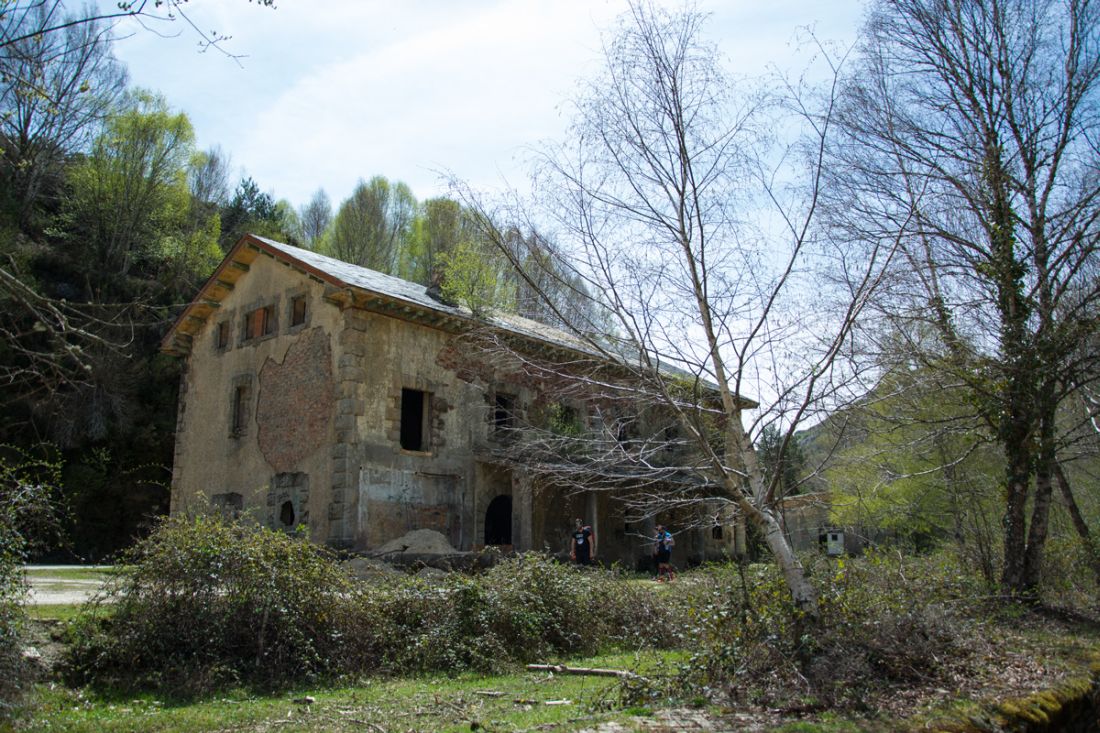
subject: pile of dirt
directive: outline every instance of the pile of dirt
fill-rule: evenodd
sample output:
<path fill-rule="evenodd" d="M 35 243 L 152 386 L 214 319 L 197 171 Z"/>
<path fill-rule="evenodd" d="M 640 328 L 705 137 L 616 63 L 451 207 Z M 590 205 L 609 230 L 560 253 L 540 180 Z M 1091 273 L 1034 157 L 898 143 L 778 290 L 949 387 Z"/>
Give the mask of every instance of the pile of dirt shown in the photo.
<path fill-rule="evenodd" d="M 372 554 L 376 556 L 384 556 L 398 553 L 420 555 L 452 555 L 460 553 L 449 542 L 444 535 L 436 531 L 427 529 L 419 529 L 410 532 L 377 548 Z"/>
<path fill-rule="evenodd" d="M 444 535 L 434 530 L 420 529 L 412 531 L 377 548 L 369 553 L 369 557 L 414 574 L 424 568 L 432 568 L 443 571 L 476 572 L 492 566 L 500 559 L 500 553 L 494 548 L 489 548 L 480 552 L 468 552 L 458 550 L 452 546 Z"/>
<path fill-rule="evenodd" d="M 401 572 L 392 566 L 378 559 L 361 556 L 357 556 L 342 562 L 341 566 L 347 574 L 356 579 L 363 580 L 368 580 L 388 575 L 401 574 Z"/>

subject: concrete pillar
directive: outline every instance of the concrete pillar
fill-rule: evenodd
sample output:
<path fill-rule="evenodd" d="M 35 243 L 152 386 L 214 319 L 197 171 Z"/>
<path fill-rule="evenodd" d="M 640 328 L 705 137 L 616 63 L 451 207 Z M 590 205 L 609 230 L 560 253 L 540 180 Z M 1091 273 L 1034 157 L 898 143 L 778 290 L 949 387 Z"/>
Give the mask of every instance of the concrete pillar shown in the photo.
<path fill-rule="evenodd" d="M 650 516 L 645 518 L 642 524 L 642 530 L 644 537 L 644 541 L 640 549 L 639 556 L 640 569 L 651 571 L 655 571 L 656 567 L 652 559 L 654 544 L 654 540 L 656 533 L 656 521 L 654 517 Z"/>
<path fill-rule="evenodd" d="M 532 480 L 529 474 L 520 470 L 513 470 L 511 478 L 513 502 L 512 506 L 513 516 L 513 547 L 518 553 L 533 550 L 533 491 Z"/>
<path fill-rule="evenodd" d="M 593 533 L 596 537 L 597 542 L 596 545 L 597 557 L 599 556 L 601 544 L 601 536 L 599 533 L 598 510 L 598 492 L 588 491 L 586 499 L 585 519 L 591 528 Z"/>

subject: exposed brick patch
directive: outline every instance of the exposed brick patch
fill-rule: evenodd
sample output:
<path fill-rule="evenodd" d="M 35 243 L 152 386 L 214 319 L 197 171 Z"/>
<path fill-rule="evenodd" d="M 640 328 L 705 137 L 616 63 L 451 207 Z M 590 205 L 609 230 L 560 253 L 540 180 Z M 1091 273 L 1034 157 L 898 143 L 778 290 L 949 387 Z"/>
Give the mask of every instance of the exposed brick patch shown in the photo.
<path fill-rule="evenodd" d="M 266 360 L 259 375 L 259 391 L 256 410 L 257 438 L 261 452 L 276 472 L 290 472 L 303 459 L 312 453 L 326 441 L 333 412 L 335 391 L 329 338 L 321 328 L 314 328 L 304 332 L 290 347 L 283 362 L 279 364 L 271 359 Z"/>

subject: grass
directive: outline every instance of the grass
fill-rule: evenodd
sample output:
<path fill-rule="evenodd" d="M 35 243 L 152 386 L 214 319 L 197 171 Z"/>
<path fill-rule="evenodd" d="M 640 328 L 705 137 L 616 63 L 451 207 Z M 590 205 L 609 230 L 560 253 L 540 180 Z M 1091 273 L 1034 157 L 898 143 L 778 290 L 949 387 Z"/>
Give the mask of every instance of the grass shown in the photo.
<path fill-rule="evenodd" d="M 252 696 L 240 690 L 198 702 L 176 702 L 152 696 L 117 698 L 51 685 L 38 686 L 34 717 L 21 723 L 20 730 L 81 733 L 121 733 L 125 731 L 202 731 L 211 730 L 303 732 L 324 731 L 494 731 L 538 728 L 545 731 L 571 730 L 610 720 L 625 720 L 629 715 L 619 710 L 618 681 L 612 678 L 520 672 L 492 677 L 470 675 L 374 680 L 336 689 L 305 689 L 273 696 Z M 674 667 L 681 655 L 674 653 L 605 655 L 578 661 L 578 665 L 630 669 L 646 675 Z M 312 704 L 297 702 L 308 696 L 314 698 Z"/>
<path fill-rule="evenodd" d="M 360 680 L 340 686 L 315 686 L 281 694 L 259 695 L 240 689 L 221 692 L 199 700 L 174 700 L 169 689 L 154 695 L 123 695 L 44 684 L 38 686 L 18 730 L 41 731 L 239 731 L 246 733 L 297 731 L 451 731 L 578 730 L 614 720 L 633 730 L 639 725 L 631 716 L 651 716 L 660 730 L 685 729 L 691 721 L 676 716 L 708 715 L 721 729 L 742 727 L 748 714 L 756 725 L 787 733 L 881 732 L 919 729 L 936 721 L 965 720 L 968 714 L 982 714 L 990 701 L 1019 697 L 1052 686 L 1065 676 L 1080 675 L 1100 653 L 1100 623 L 1069 612 L 1047 613 L 1022 607 L 998 606 L 969 618 L 969 641 L 956 656 L 944 660 L 943 679 L 928 684 L 879 690 L 870 685 L 867 707 L 801 712 L 783 707 L 793 701 L 756 696 L 758 692 L 772 695 L 763 678 L 748 679 L 734 710 L 701 709 L 667 711 L 662 708 L 694 704 L 690 694 L 676 702 L 660 699 L 624 699 L 617 679 L 554 675 L 519 671 L 497 676 L 462 675 Z M 575 665 L 629 670 L 652 679 L 675 674 L 690 652 L 651 652 L 607 654 L 568 663 Z M 632 576 L 622 583 L 652 589 L 653 594 L 681 594 L 712 579 L 711 574 L 686 572 L 670 585 Z M 68 620 L 77 613 L 79 607 L 58 605 L 27 608 L 33 618 Z M 295 702 L 307 696 L 315 699 L 309 704 Z M 703 705 L 703 694 L 694 697 Z"/>
<path fill-rule="evenodd" d="M 41 621 L 70 621 L 75 618 L 81 609 L 81 605 L 77 604 L 43 604 L 39 605 L 28 605 L 25 607 L 28 619 Z"/>

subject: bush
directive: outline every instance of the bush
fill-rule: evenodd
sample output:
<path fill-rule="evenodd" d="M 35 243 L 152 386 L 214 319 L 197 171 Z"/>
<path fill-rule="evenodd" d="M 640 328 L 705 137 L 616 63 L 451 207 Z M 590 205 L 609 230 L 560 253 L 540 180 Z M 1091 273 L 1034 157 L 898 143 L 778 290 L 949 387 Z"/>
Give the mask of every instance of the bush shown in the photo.
<path fill-rule="evenodd" d="M 363 588 L 353 604 L 358 618 L 349 633 L 359 658 L 372 660 L 370 668 L 390 674 L 432 671 L 496 671 L 514 664 L 593 653 L 606 649 L 667 646 L 674 642 L 674 607 L 654 605 L 651 593 L 625 582 L 615 572 L 585 571 L 533 553 L 503 560 L 484 574 L 473 578 L 454 574 L 430 583 L 415 577 Z"/>
<path fill-rule="evenodd" d="M 624 583 L 615 573 L 580 570 L 535 553 L 507 559 L 476 578 L 454 574 L 432 581 L 410 576 L 355 584 L 339 569 L 330 553 L 306 540 L 213 517 L 167 520 L 129 553 L 119 574 L 73 626 L 68 670 L 71 680 L 125 688 L 151 687 L 186 695 L 238 684 L 274 687 L 320 676 L 387 673 L 495 671 L 512 664 L 587 653 L 613 647 L 667 646 L 675 640 L 675 605 L 654 605 L 650 589 Z"/>
<path fill-rule="evenodd" d="M 51 498 L 60 476 L 60 464 L 48 458 L 36 458 L 20 450 L 0 445 L 0 721 L 8 717 L 26 686 L 27 670 L 22 657 L 22 627 L 25 620 L 23 601 L 26 590 L 22 564 L 35 541 L 56 526 L 56 508 Z"/>
<path fill-rule="evenodd" d="M 231 523 L 216 516 L 166 520 L 126 556 L 121 570 L 99 599 L 74 623 L 68 668 L 71 678 L 130 687 L 156 687 L 188 694 L 236 683 L 270 686 L 339 671 L 345 663 L 342 641 L 347 624 L 350 582 L 328 551 L 305 540 L 262 528 Z"/>
<path fill-rule="evenodd" d="M 774 704 L 776 697 L 811 697 L 831 706 L 857 705 L 871 688 L 934 680 L 942 673 L 941 660 L 965 654 L 968 609 L 981 594 L 982 580 L 946 554 L 912 558 L 894 554 L 871 554 L 859 559 L 810 558 L 807 568 L 819 590 L 821 618 L 815 626 L 801 624 L 777 567 L 755 566 L 741 570 L 749 576 L 741 583 L 735 568 L 714 570 L 710 593 L 695 600 L 689 636 L 698 640 L 697 649 L 683 671 L 681 686 L 686 690 L 700 690 L 714 700 L 742 699 L 746 694 Z"/>

